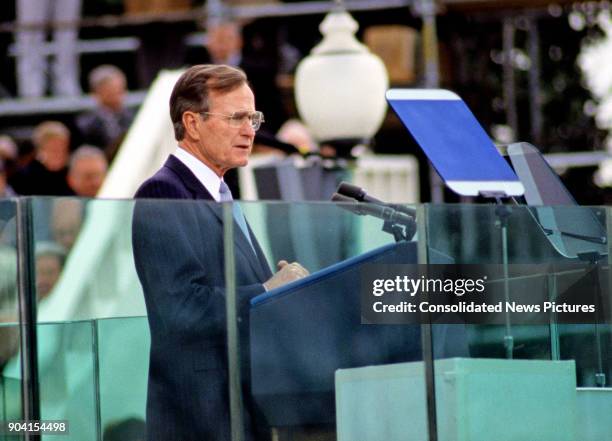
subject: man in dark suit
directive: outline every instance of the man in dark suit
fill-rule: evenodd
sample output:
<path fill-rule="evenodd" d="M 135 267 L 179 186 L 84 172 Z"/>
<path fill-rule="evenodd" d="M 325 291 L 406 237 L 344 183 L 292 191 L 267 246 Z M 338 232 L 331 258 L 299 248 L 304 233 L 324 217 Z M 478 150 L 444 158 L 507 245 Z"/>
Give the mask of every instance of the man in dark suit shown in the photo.
<path fill-rule="evenodd" d="M 226 330 L 223 219 L 221 207 L 214 202 L 232 200 L 223 179 L 226 170 L 247 164 L 255 134 L 264 116 L 255 110 L 254 97 L 243 71 L 224 65 L 197 65 L 187 70 L 176 83 L 170 99 L 170 113 L 179 147 L 158 172 L 142 184 L 134 197 L 195 200 L 200 202 L 138 201 L 135 208 L 133 226 L 133 246 L 137 272 L 144 291 L 151 336 L 151 346 L 147 403 L 147 441 L 230 440 Z M 305 276 L 309 273 L 297 263 L 278 262 L 278 273 L 272 275 L 260 246 L 238 206 L 234 204 L 235 265 L 243 379 L 248 383 L 248 303 L 253 296 Z M 245 439 L 255 438 L 249 422 L 252 416 L 247 395 L 245 407 Z"/>

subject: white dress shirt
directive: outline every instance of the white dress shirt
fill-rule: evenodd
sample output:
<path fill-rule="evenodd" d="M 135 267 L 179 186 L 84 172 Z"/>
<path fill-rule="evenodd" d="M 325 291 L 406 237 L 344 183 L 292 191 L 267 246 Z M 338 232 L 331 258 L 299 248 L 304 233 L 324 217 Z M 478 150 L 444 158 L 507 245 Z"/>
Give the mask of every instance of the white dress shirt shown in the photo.
<path fill-rule="evenodd" d="M 211 195 L 218 203 L 220 200 L 220 191 L 219 191 L 222 180 L 218 175 L 205 164 L 190 153 L 178 146 L 173 155 L 185 165 L 196 177 Z"/>

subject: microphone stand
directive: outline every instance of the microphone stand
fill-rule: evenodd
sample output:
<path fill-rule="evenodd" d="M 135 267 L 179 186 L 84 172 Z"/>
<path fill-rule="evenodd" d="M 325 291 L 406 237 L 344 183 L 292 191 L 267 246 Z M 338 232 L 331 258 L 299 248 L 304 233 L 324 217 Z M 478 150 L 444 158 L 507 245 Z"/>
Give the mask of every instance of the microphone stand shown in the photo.
<path fill-rule="evenodd" d="M 361 215 L 367 214 L 382 218 L 385 222 L 383 224 L 382 231 L 393 235 L 396 242 L 411 240 L 416 232 L 416 210 L 408 209 L 396 204 L 390 204 L 377 199 L 368 195 L 364 189 L 346 182 L 341 182 L 336 191 L 332 197 L 332 201 L 341 202 L 348 202 L 352 203 L 357 202 L 357 207 L 353 209 L 348 206 L 346 208 Z M 360 203 L 371 204 L 380 209 L 366 209 L 367 206 L 359 206 Z"/>
<path fill-rule="evenodd" d="M 393 235 L 396 242 L 409 241 L 414 235 L 416 231 L 416 223 L 413 217 L 387 205 L 380 205 L 373 203 L 365 202 L 360 202 L 350 197 L 335 192 L 330 200 L 347 204 L 340 207 L 359 215 L 370 215 L 380 218 L 384 220 L 383 224 L 382 231 Z"/>
<path fill-rule="evenodd" d="M 410 241 L 411 238 L 408 237 L 408 227 L 391 221 L 384 221 L 382 228 L 382 231 L 393 235 L 395 241 L 397 242 L 406 241 Z"/>

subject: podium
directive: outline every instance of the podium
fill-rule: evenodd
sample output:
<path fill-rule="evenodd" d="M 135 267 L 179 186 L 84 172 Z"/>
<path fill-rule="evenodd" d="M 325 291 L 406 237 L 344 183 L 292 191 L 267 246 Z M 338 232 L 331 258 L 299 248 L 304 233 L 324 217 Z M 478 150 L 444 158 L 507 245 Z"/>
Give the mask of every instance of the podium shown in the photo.
<path fill-rule="evenodd" d="M 361 324 L 360 285 L 360 271 L 365 264 L 408 264 L 417 262 L 416 242 L 401 242 L 385 246 L 333 265 L 298 281 L 251 299 L 250 332 L 252 395 L 271 426 L 295 426 L 315 424 L 331 424 L 335 422 L 334 380 L 335 370 L 340 369 L 422 360 L 420 326 L 372 325 Z M 468 346 L 449 340 L 440 347 L 445 356 L 465 355 Z M 454 335 L 461 339 L 462 334 L 452 327 L 441 327 L 440 332 L 452 329 Z M 444 255 L 437 258 L 443 261 Z"/>
<path fill-rule="evenodd" d="M 514 441 L 518 440 L 563 441 L 585 440 L 577 434 L 575 361 L 475 359 L 455 358 L 435 361 L 437 417 L 438 426 L 437 439 L 441 441 Z M 425 368 L 422 362 L 339 370 L 336 374 L 337 402 L 337 441 L 419 441 L 428 439 L 425 391 L 423 373 Z"/>

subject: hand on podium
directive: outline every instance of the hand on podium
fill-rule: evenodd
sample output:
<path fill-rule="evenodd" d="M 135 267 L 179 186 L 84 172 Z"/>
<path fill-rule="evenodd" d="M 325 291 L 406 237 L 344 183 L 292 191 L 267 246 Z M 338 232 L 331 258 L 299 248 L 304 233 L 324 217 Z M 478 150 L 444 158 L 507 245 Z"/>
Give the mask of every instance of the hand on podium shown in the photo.
<path fill-rule="evenodd" d="M 274 289 L 294 281 L 305 277 L 309 275 L 309 271 L 296 262 L 290 263 L 284 260 L 280 260 L 277 265 L 277 272 L 263 284 L 266 291 Z"/>

